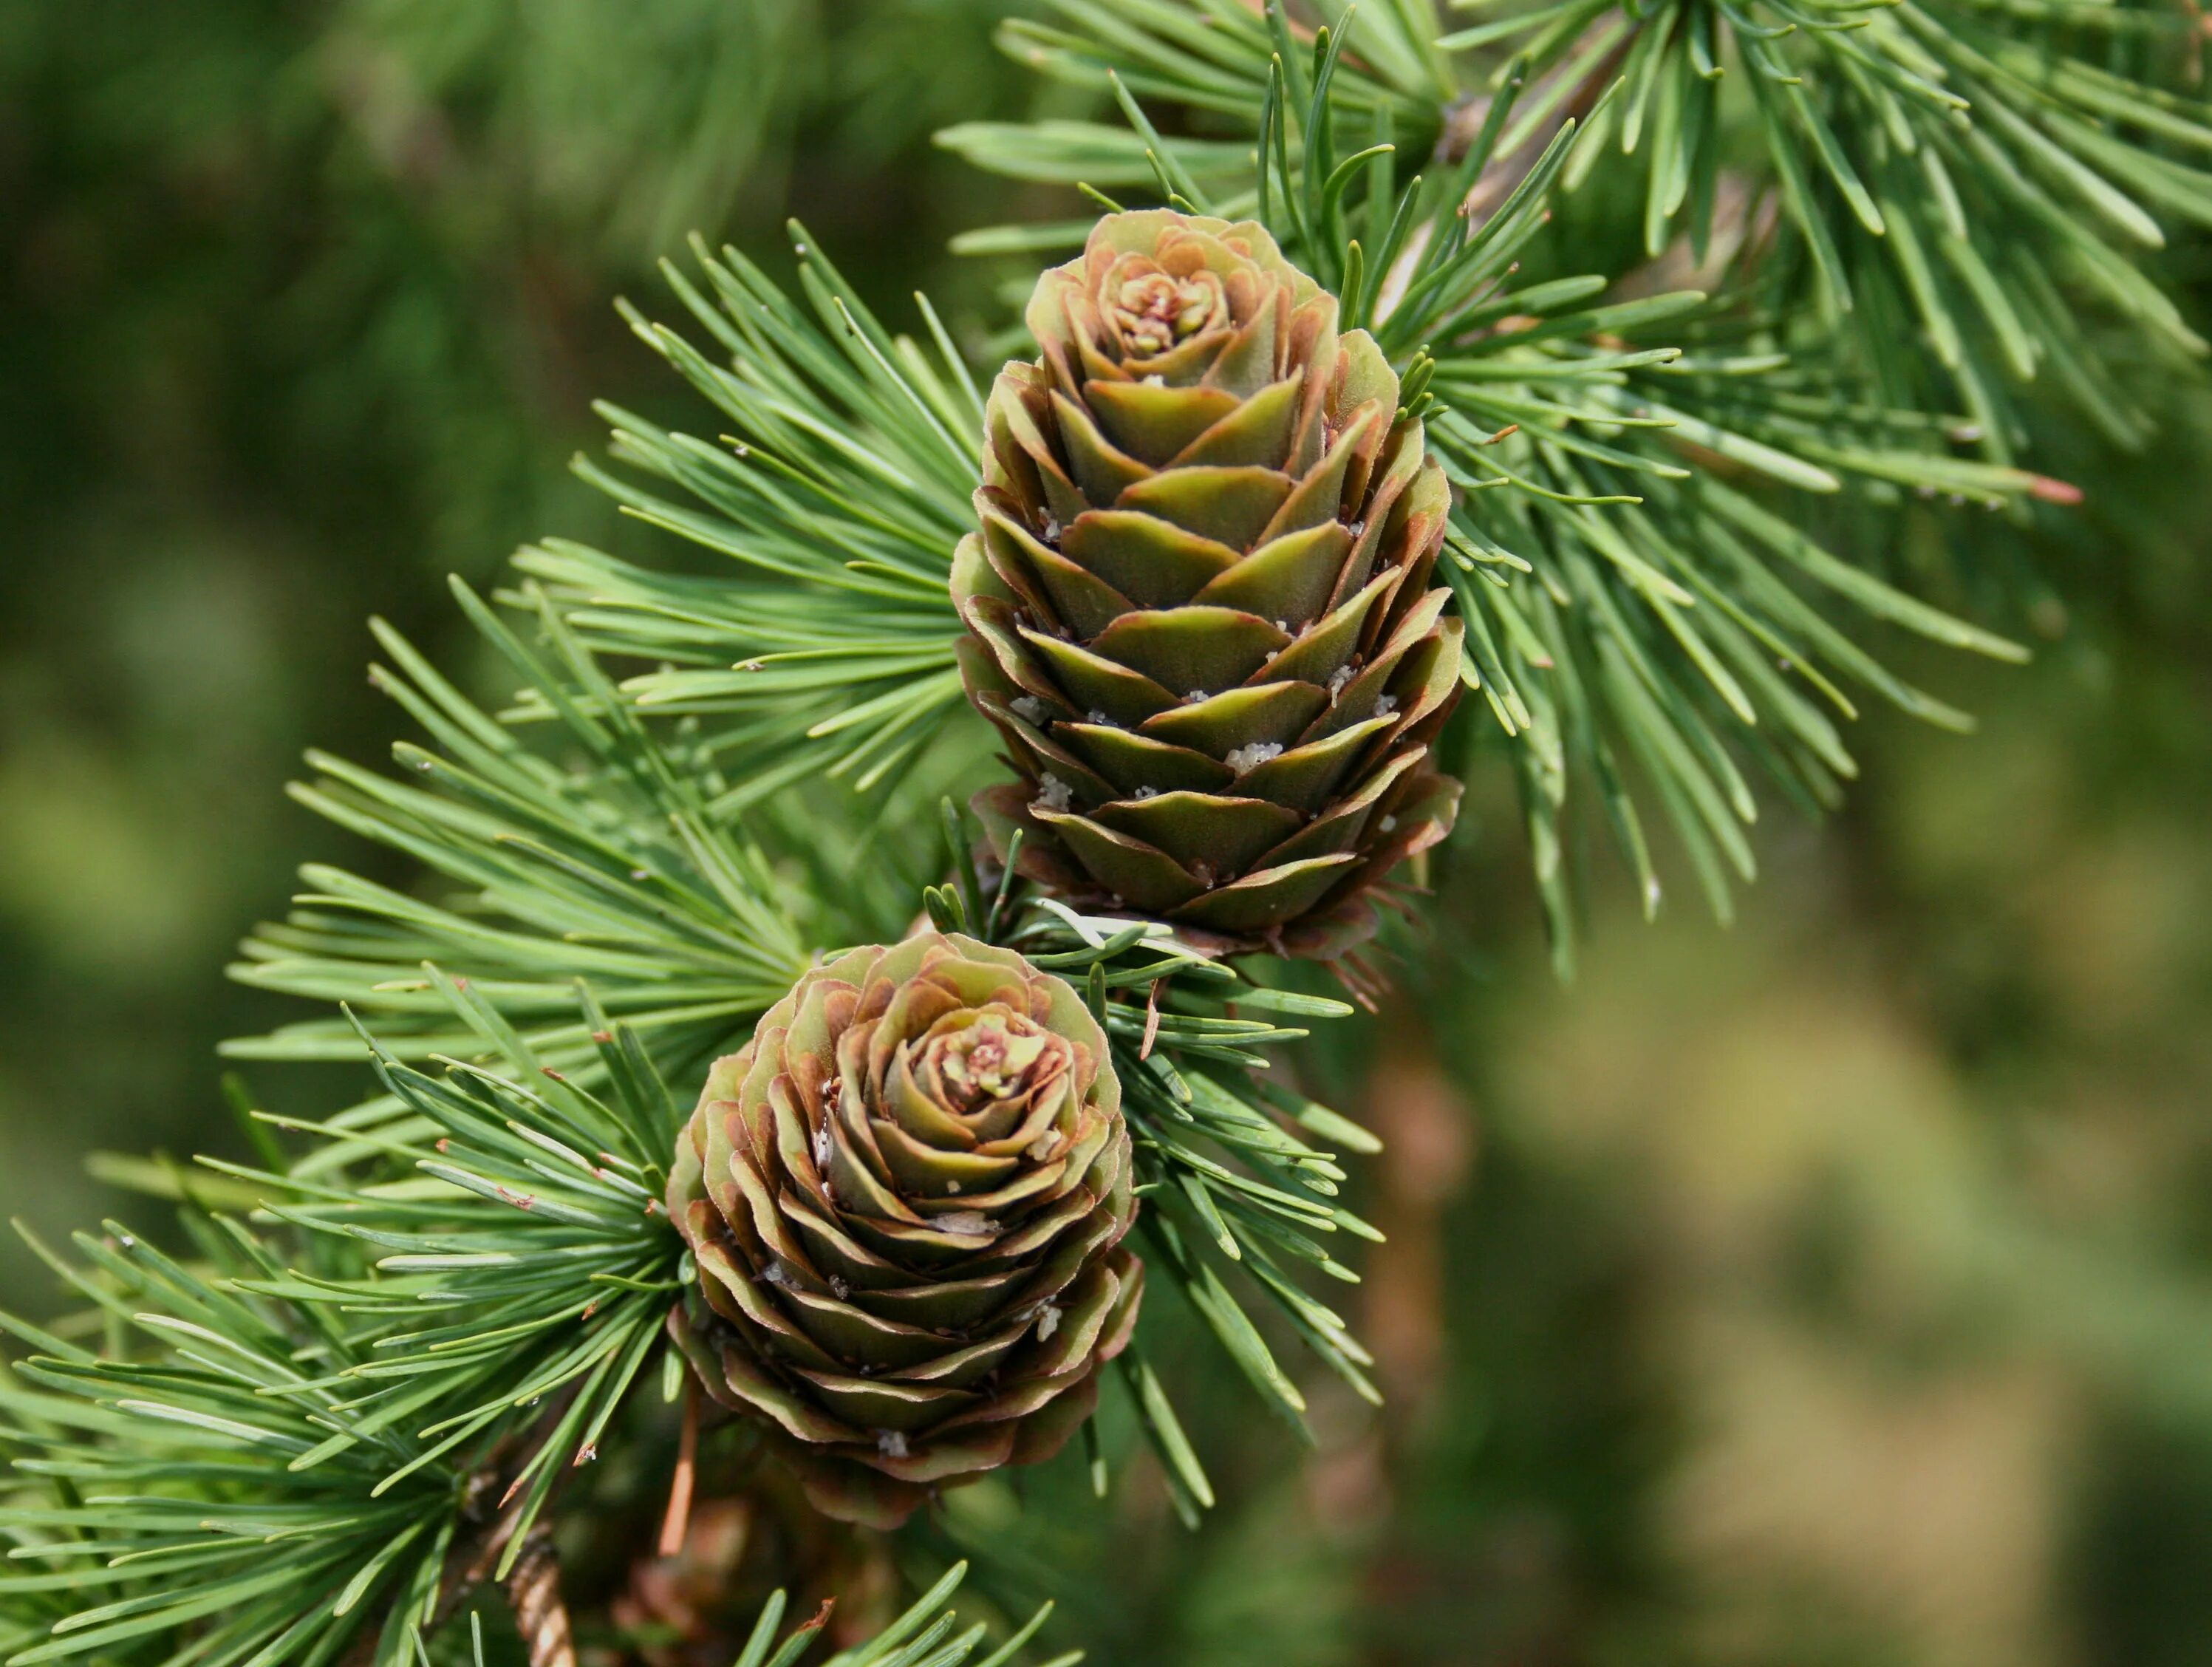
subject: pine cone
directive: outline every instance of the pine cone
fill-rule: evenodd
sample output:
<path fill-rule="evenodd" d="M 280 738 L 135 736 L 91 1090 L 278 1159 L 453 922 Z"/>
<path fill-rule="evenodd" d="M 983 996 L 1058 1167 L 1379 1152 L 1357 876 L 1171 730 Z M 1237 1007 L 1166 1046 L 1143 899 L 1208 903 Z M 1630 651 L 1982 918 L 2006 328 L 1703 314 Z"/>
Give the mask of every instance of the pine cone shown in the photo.
<path fill-rule="evenodd" d="M 701 1498 L 691 1509 L 682 1548 L 674 1556 L 641 1555 L 631 1564 L 625 1585 L 609 1600 L 603 1618 L 647 1667 L 726 1667 L 738 1657 L 763 1605 L 778 1587 L 789 1592 L 791 1615 L 802 1620 L 834 1598 L 826 1640 L 833 1648 L 855 1647 L 882 1629 L 898 1612 L 899 1574 L 884 1538 L 826 1518 L 809 1504 L 789 1477 L 766 1471 L 748 1480 L 742 1493 Z M 579 1633 L 590 1632 L 592 1615 L 579 1614 Z"/>
<path fill-rule="evenodd" d="M 891 1527 L 937 1486 L 1055 1452 L 1093 1407 L 1097 1367 L 1126 1345 L 1139 1296 L 1141 1266 L 1120 1244 L 1134 1212 L 1130 1150 L 1104 1034 L 1076 992 L 1007 950 L 928 933 L 891 948 L 859 948 L 810 973 L 762 1019 L 747 1047 L 715 1064 L 678 1151 L 668 1189 L 669 1212 L 695 1253 L 698 1298 L 678 1311 L 677 1336 L 715 1399 L 765 1421 L 818 1509 L 848 1520 Z"/>
<path fill-rule="evenodd" d="M 1449 510 L 1449 489 L 1417 421 L 1396 421 L 1399 380 L 1365 331 L 1337 333 L 1337 301 L 1286 262 L 1262 227 L 1158 210 L 1110 215 L 1095 228 L 1081 259 L 1044 274 L 1026 315 L 1043 356 L 1003 370 L 990 400 L 980 532 L 964 540 L 953 568 L 953 594 L 970 631 L 962 658 L 971 699 L 1000 731 L 1021 780 L 981 794 L 975 806 L 1002 859 L 1015 828 L 1024 830 L 1020 871 L 1073 899 L 1162 918 L 1224 947 L 1332 957 L 1372 932 L 1371 890 L 1397 862 L 1444 837 L 1456 812 L 1459 784 L 1428 766 L 1429 745 L 1458 696 L 1460 622 L 1442 617 L 1448 591 L 1429 584 Z"/>

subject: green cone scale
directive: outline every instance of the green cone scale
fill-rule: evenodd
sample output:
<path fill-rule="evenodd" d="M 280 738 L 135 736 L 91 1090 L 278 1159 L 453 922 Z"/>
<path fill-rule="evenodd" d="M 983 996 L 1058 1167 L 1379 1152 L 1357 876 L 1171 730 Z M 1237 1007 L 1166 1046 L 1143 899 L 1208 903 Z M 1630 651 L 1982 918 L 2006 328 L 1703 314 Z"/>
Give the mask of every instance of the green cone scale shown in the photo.
<path fill-rule="evenodd" d="M 1339 332 L 1336 300 L 1290 265 L 1259 225 L 1159 210 L 1114 214 L 1097 226 L 1080 259 L 1044 274 L 1026 314 L 1042 356 L 1005 368 L 990 398 L 980 521 L 956 558 L 952 590 L 969 630 L 962 660 L 971 699 L 999 730 L 1018 780 L 984 791 L 975 806 L 1002 859 L 1020 830 L 1019 870 L 1070 899 L 1171 922 L 1186 936 L 1227 947 L 1331 957 L 1371 932 L 1373 888 L 1398 863 L 1449 832 L 1460 788 L 1431 766 L 1429 746 L 1459 693 L 1459 625 L 1431 578 L 1449 510 L 1449 488 L 1417 422 L 1398 418 L 1399 380 L 1366 332 Z"/>
<path fill-rule="evenodd" d="M 1134 1214 L 1130 1148 L 1104 1033 L 1076 992 L 1011 952 L 956 935 L 923 934 L 890 948 L 857 948 L 811 971 L 760 1022 L 749 1044 L 714 1065 L 678 1149 L 667 1191 L 669 1213 L 691 1249 L 696 1285 L 676 1314 L 675 1334 L 711 1396 L 758 1421 L 823 1512 L 852 1521 L 893 1526 L 936 1488 L 1055 1452 L 1094 1406 L 1097 1368 L 1126 1345 L 1141 1291 L 1141 1264 L 1120 1244 Z"/>

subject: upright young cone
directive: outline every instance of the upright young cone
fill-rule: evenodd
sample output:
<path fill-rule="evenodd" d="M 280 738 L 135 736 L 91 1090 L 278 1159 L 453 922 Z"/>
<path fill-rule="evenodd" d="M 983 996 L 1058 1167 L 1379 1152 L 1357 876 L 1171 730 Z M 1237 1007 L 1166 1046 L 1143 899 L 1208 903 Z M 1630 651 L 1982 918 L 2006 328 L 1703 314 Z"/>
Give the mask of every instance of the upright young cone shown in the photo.
<path fill-rule="evenodd" d="M 1443 617 L 1448 590 L 1430 584 L 1449 509 L 1449 489 L 1416 421 L 1398 418 L 1399 380 L 1366 332 L 1339 332 L 1337 301 L 1290 265 L 1260 225 L 1158 210 L 1115 214 L 1100 222 L 1080 259 L 1044 274 L 1026 314 L 1042 356 L 1005 368 L 990 398 L 979 532 L 964 540 L 952 573 L 955 599 L 970 630 L 962 660 L 972 700 L 1000 730 L 1019 781 L 986 790 L 975 805 L 1002 858 L 1021 830 L 1020 870 L 1071 898 L 1165 920 L 1225 947 L 1329 957 L 1372 931 L 1371 891 L 1392 867 L 1449 830 L 1460 787 L 1431 766 L 1430 745 L 1458 695 L 1460 622 Z"/>
<path fill-rule="evenodd" d="M 759 1421 L 821 1511 L 852 1521 L 895 1526 L 935 1487 L 1050 1455 L 1093 1407 L 1097 1367 L 1126 1344 L 1137 1310 L 1142 1268 L 1120 1244 L 1134 1214 L 1130 1148 L 1104 1033 L 1075 991 L 1009 950 L 928 933 L 890 948 L 861 947 L 811 971 L 762 1019 L 746 1048 L 714 1066 L 671 1170 L 667 1208 L 694 1254 L 696 1292 L 677 1312 L 676 1334 L 710 1395 Z"/>

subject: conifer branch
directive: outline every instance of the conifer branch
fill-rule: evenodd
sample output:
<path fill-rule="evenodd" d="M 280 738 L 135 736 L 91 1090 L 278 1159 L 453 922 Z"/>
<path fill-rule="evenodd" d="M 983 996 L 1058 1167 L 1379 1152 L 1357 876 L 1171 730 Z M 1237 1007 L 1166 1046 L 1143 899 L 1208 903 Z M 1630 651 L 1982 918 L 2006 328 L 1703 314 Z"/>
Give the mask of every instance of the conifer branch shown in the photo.
<path fill-rule="evenodd" d="M 678 299 L 728 359 L 718 365 L 677 332 L 628 311 L 634 330 L 711 401 L 729 429 L 719 444 L 668 431 L 606 406 L 622 475 L 580 462 L 579 472 L 639 520 L 673 532 L 735 566 L 705 580 L 644 569 L 570 543 L 550 543 L 522 552 L 517 565 L 543 582 L 582 641 L 599 652 L 653 663 L 623 685 L 641 713 L 695 717 L 698 757 L 732 777 L 709 804 L 722 817 L 817 775 L 843 780 L 866 793 L 894 782 L 933 741 L 960 700 L 951 647 L 958 629 L 945 592 L 952 549 L 971 522 L 981 409 L 971 374 L 921 297 L 933 347 L 890 334 L 796 224 L 803 307 L 738 252 L 693 246 L 704 290 L 672 265 L 664 268 Z"/>
<path fill-rule="evenodd" d="M 478 1024 L 463 1021 L 440 978 L 458 978 L 531 1069 L 600 1069 L 599 1024 L 577 1003 L 576 980 L 588 977 L 603 1013 L 624 1020 L 653 1060 L 678 1071 L 711 1052 L 781 993 L 808 956 L 763 853 L 708 809 L 695 760 L 649 732 L 542 600 L 536 618 L 550 652 L 532 649 L 459 586 L 465 606 L 559 722 L 563 742 L 591 763 L 579 774 L 469 702 L 388 626 L 375 628 L 392 663 L 374 676 L 434 743 L 394 747 L 405 779 L 396 781 L 317 753 L 322 779 L 294 795 L 350 830 L 410 855 L 455 888 L 444 900 L 399 892 L 327 865 L 311 865 L 295 915 L 249 939 L 233 976 L 259 987 L 352 1006 L 398 1057 L 418 1058 L 481 1046 Z M 365 1045 L 348 1019 L 301 1020 L 270 1036 L 228 1043 L 232 1057 L 294 1060 L 360 1059 Z M 398 1109 L 388 1098 L 342 1116 L 373 1123 Z"/>
<path fill-rule="evenodd" d="M 1896 332 L 1868 321 L 1914 315 L 1905 304 L 1808 306 L 1807 226 L 1823 235 L 1851 178 L 1838 143 L 1917 145 L 1933 171 L 1965 143 L 1978 165 L 2025 181 L 2005 146 L 2027 146 L 2011 82 L 1979 138 L 1948 94 L 1906 91 L 1915 58 L 1954 22 L 1982 53 L 2006 19 L 1949 9 L 1784 21 L 1802 37 L 1803 83 L 1777 79 L 1778 52 L 1745 14 L 1562 0 L 1444 38 L 1425 3 L 1304 11 L 1269 0 L 1258 15 L 1224 0 L 1172 7 L 1113 0 L 1060 6 L 1053 26 L 1007 25 L 1006 48 L 1048 76 L 1115 89 L 1139 139 L 1180 116 L 1251 136 L 1243 175 L 1217 157 L 1203 180 L 1212 212 L 1257 215 L 1299 263 L 1343 289 L 1346 312 L 1387 346 L 1456 489 L 1449 574 L 1467 631 L 1466 681 L 1483 699 L 1456 721 L 1464 772 L 1496 727 L 1519 774 L 1538 878 L 1563 968 L 1571 964 L 1571 807 L 1590 799 L 1655 910 L 1662 887 L 1646 823 L 1656 807 L 1715 911 L 1729 915 L 1730 879 L 1753 874 L 1754 772 L 1806 809 L 1832 806 L 1856 768 L 1840 727 L 1869 694 L 1952 727 L 1969 720 L 1885 669 L 1838 611 L 2011 660 L 2019 645 L 1907 593 L 1879 558 L 1915 498 L 2002 508 L 2075 501 L 2074 486 L 2015 463 L 2019 423 L 1975 361 L 1933 382 L 1922 354 L 1900 372 Z M 1587 179 L 1646 167 L 1643 267 L 1578 275 L 1552 220 Z M 1723 54 L 1740 46 L 1753 70 L 1782 192 L 1723 170 L 1707 110 Z M 1018 129 L 967 126 L 940 137 L 983 167 L 1077 184 L 1114 151 L 1105 140 L 1033 149 Z M 2100 242 L 2076 274 L 2179 344 L 2155 287 Z M 2057 361 L 2092 364 L 2066 301 L 2043 273 L 2012 271 Z M 1820 517 L 1859 533 L 1848 555 L 1808 530 L 1811 508 L 1794 493 L 1839 502 Z M 2098 161 L 2171 186 L 2170 165 L 2109 146 Z M 2081 88 L 2100 74 L 2057 51 L 2051 85 Z M 967 240 L 976 253 L 1038 246 L 1009 228 Z M 2185 103 L 2145 90 L 2135 108 L 2190 124 Z M 2106 412 L 2125 402 L 2075 375 L 2062 380 Z M 1880 252 L 1850 270 L 1863 288 L 1890 283 Z M 1167 198 L 1178 179 L 1172 148 L 1160 155 L 1153 190 Z M 2042 91 L 2035 120 L 2062 119 Z M 1954 216 L 1943 246 L 1966 249 Z"/>
<path fill-rule="evenodd" d="M 966 824 L 929 837 L 939 790 L 973 785 L 986 744 L 963 700 L 951 564 L 977 520 L 984 378 L 927 300 L 895 334 L 799 227 L 793 289 L 729 249 L 666 275 L 697 340 L 624 309 L 635 332 L 714 407 L 713 440 L 606 405 L 613 465 L 577 465 L 633 519 L 689 546 L 683 573 L 547 538 L 496 597 L 454 596 L 519 688 L 487 709 L 381 624 L 376 681 L 420 729 L 388 776 L 318 753 L 301 802 L 419 865 L 412 888 L 317 864 L 291 917 L 248 940 L 237 976 L 339 1010 L 232 1046 L 240 1058 L 368 1062 L 379 1092 L 327 1119 L 254 1114 L 261 1162 L 207 1161 L 243 1215 L 213 1214 L 184 1178 L 181 1257 L 113 1225 L 46 1259 L 88 1307 L 53 1329 L 0 1315 L 26 1357 L 0 1369 L 0 1436 L 15 1463 L 1 1506 L 0 1645 L 12 1667 L 76 1659 L 218 1667 L 426 1663 L 428 1639 L 489 1586 L 506 1593 L 534 1667 L 578 1658 L 550 1532 L 562 1488 L 652 1383 L 687 1402 L 660 1543 L 680 1552 L 699 1457 L 696 1391 L 665 1328 L 697 1265 L 663 1203 L 678 1131 L 703 1075 L 834 942 L 902 937 L 917 916 L 1011 949 L 1080 990 L 1105 1037 L 1134 1164 L 1145 1257 L 1264 1404 L 1303 1431 L 1306 1393 L 1279 1349 L 1291 1336 L 1370 1402 L 1374 1360 L 1313 1282 L 1358 1281 L 1341 1245 L 1377 1235 L 1340 1197 L 1370 1135 L 1285 1082 L 1286 1050 L 1353 1006 L 1145 921 L 1075 908 L 1006 872 L 979 872 Z M 1754 869 L 1763 784 L 1818 810 L 1856 772 L 1843 726 L 1869 697 L 1955 728 L 1967 717 L 1889 670 L 1860 639 L 1875 626 L 2008 662 L 2026 656 L 2001 610 L 1979 624 L 1942 607 L 1887 553 L 1925 499 L 2024 518 L 2079 496 L 2024 451 L 2035 401 L 2065 400 L 2124 441 L 2148 422 L 2092 350 L 2091 319 L 2119 317 L 2166 377 L 2204 349 L 2142 262 L 2175 226 L 2212 224 L 2212 107 L 2160 79 L 2175 21 L 2146 4 L 1480 0 L 1447 32 L 1427 0 L 1375 0 L 1358 12 L 1228 0 L 1056 0 L 1056 21 L 1009 23 L 1007 46 L 1043 74 L 1091 90 L 1118 119 L 958 125 L 941 143 L 999 173 L 1261 222 L 1377 344 L 1452 491 L 1440 574 L 1464 630 L 1465 710 L 1434 745 L 1462 775 L 1502 748 L 1518 777 L 1539 885 L 1565 961 L 1571 955 L 1572 817 L 1588 799 L 1656 908 L 1662 823 L 1717 913 Z M 1215 1502 L 1207 1466 L 1139 1342 L 1114 1365 L 1186 1521 Z M 962 1570 L 836 1667 L 957 1667 L 982 1637 L 939 1615 Z M 1036 261 L 1083 238 L 1090 218 L 987 229 L 962 246 Z M 784 1634 L 781 1594 L 762 1613 L 738 1667 L 791 1667 L 827 1616 Z M 1374 969 L 1349 960 L 1343 983 L 1371 1004 Z M 1625 215 L 1584 187 L 1626 179 Z"/>

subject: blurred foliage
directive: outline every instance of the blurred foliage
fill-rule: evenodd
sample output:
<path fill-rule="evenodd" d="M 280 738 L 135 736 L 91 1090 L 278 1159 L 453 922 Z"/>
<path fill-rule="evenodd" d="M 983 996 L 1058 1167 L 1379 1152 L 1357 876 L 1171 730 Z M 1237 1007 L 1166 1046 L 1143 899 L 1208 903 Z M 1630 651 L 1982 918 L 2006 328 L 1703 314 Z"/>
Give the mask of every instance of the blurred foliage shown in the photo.
<path fill-rule="evenodd" d="M 1877 720 L 1865 782 L 1834 825 L 1768 818 L 1765 878 L 1727 932 L 1686 906 L 1647 930 L 1625 887 L 1606 895 L 1577 987 L 1551 979 L 1506 782 L 1477 780 L 1465 897 L 1501 900 L 1440 929 L 1404 981 L 1423 997 L 1367 1057 L 1314 1057 L 1305 1068 L 1390 1141 L 1356 1202 L 1389 1232 L 1356 1297 L 1393 1401 L 1380 1420 L 1326 1382 L 1310 1385 L 1320 1448 L 1306 1456 L 1224 1381 L 1193 1404 L 1230 1505 L 1193 1537 L 1141 1459 L 1104 1506 L 1084 1506 L 1079 1461 L 965 1491 L 895 1548 L 911 1577 L 975 1551 L 974 1598 L 1018 1614 L 1052 1588 L 1061 1630 L 1109 1660 L 1882 1667 L 2183 1667 L 2212 1631 L 2212 543 L 2202 505 L 2212 403 L 2200 400 L 2135 457 L 2065 432 L 2045 440 L 2090 502 L 2048 548 L 1990 517 L 1990 554 L 2047 571 L 2075 617 L 2038 665 L 1945 686 L 1984 720 L 1972 739 Z M 7 1209 L 52 1226 L 98 1214 L 85 1150 L 225 1146 L 212 1044 L 296 1014 L 214 976 L 228 944 L 329 840 L 275 790 L 307 742 L 370 757 L 392 722 L 356 675 L 374 610 L 450 661 L 462 642 L 437 575 L 487 575 L 516 542 L 546 532 L 628 539 L 560 464 L 597 437 L 587 395 L 653 409 L 665 390 L 607 305 L 692 226 L 772 256 L 778 218 L 797 211 L 871 295 L 922 283 L 969 317 L 983 279 L 941 253 L 951 231 L 1009 210 L 1005 193 L 927 143 L 946 121 L 1019 117 L 1031 88 L 988 47 L 1001 0 L 338 1 L 314 8 L 227 0 L 0 11 L 0 494 L 10 551 L 0 623 L 0 1121 Z M 320 1080 L 256 1074 L 265 1098 L 321 1099 Z M 1104 1444 L 1133 1444 L 1127 1407 L 1109 1398 Z"/>
<path fill-rule="evenodd" d="M 13 1156 L 7 1202 L 51 1230 L 111 1207 L 80 1178 L 85 1149 L 203 1146 L 217 1121 L 213 1044 L 289 1013 L 211 975 L 251 919 L 279 911 L 293 867 L 316 845 L 311 818 L 274 792 L 309 742 L 370 757 L 389 744 L 392 709 L 356 674 L 371 651 L 363 617 L 381 611 L 446 664 L 470 651 L 438 576 L 489 575 L 525 538 L 608 535 L 612 511 L 564 472 L 568 455 L 600 440 L 587 400 L 601 394 L 652 413 L 669 392 L 610 304 L 623 290 L 660 290 L 653 265 L 690 228 L 774 250 L 785 212 L 805 214 L 871 284 L 927 282 L 956 310 L 969 278 L 943 251 L 954 228 L 1004 206 L 1002 192 L 927 143 L 936 125 L 1030 96 L 1025 77 L 988 48 L 1001 1 L 657 0 L 611 9 L 584 0 L 349 0 L 309 7 L 255 0 L 99 1 L 0 10 L 0 509 L 9 547 L 0 628 L 0 963 L 12 1044 L 0 1051 L 0 1118 Z M 10 1237 L 0 1264 L 12 1276 L 32 1265 Z"/>

